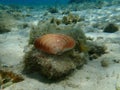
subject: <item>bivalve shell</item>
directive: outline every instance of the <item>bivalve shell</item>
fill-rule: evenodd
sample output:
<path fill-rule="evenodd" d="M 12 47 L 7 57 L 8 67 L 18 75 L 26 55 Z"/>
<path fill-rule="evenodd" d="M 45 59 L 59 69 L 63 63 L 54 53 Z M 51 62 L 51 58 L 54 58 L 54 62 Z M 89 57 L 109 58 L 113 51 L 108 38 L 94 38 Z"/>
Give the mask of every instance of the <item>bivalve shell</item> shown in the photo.
<path fill-rule="evenodd" d="M 45 35 L 44 35 L 40 37 L 35 40 L 34 45 L 37 49 L 42 50 L 42 51 L 47 53 L 50 54 L 60 54 L 71 49 L 75 46 L 75 40 L 71 37 L 67 35 L 61 34 L 47 34 Z"/>

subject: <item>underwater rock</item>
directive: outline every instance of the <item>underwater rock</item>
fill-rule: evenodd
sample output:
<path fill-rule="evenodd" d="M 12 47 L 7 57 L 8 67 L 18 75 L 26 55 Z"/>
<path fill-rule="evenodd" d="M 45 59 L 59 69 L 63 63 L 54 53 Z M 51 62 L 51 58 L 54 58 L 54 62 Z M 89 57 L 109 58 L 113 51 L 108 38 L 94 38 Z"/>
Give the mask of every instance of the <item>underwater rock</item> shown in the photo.
<path fill-rule="evenodd" d="M 66 52 L 60 55 L 53 55 L 47 54 L 37 50 L 34 48 L 30 51 L 32 52 L 27 53 L 25 59 L 25 70 L 29 70 L 29 72 L 38 72 L 44 76 L 48 79 L 58 80 L 62 78 L 66 78 L 64 77 L 69 74 L 75 69 L 78 67 L 84 66 L 83 65 L 86 61 L 86 55 L 83 53 L 79 53 L 75 51 L 72 51 Z"/>
<path fill-rule="evenodd" d="M 30 36 L 31 41 L 30 39 L 29 45 L 31 45 L 33 46 L 31 50 L 30 48 L 30 51 L 26 52 L 25 56 L 24 65 L 25 63 L 24 71 L 29 73 L 34 72 L 39 72 L 41 76 L 42 75 L 44 76 L 48 79 L 51 79 L 58 80 L 62 78 L 64 78 L 77 68 L 83 66 L 86 61 L 88 58 L 88 54 L 86 50 L 86 38 L 84 34 L 80 28 L 77 24 L 73 26 L 65 25 L 63 29 L 63 26 L 61 29 L 60 25 L 57 25 L 53 23 L 47 21 L 44 23 L 39 23 L 36 27 L 32 28 Z M 35 48 L 33 44 L 34 44 L 36 38 L 38 38 L 38 37 L 49 33 L 58 34 L 63 34 L 67 35 L 71 37 L 75 40 L 76 44 L 75 47 L 68 51 L 64 52 L 59 55 L 55 54 L 57 55 L 46 53 L 44 52 Z M 69 29 L 66 29 L 66 27 L 69 27 Z M 55 43 L 51 43 L 51 45 L 53 44 Z M 59 30 L 58 28 L 59 26 Z"/>
<path fill-rule="evenodd" d="M 0 13 L 0 34 L 8 32 L 10 32 L 12 27 L 15 25 L 15 19 L 10 15 L 6 13 Z"/>
<path fill-rule="evenodd" d="M 10 29 L 4 28 L 6 27 L 0 24 L 0 34 L 8 32 L 12 31 Z"/>
<path fill-rule="evenodd" d="M 113 33 L 119 30 L 119 29 L 115 24 L 111 23 L 109 24 L 104 28 L 104 32 L 111 33 Z"/>
<path fill-rule="evenodd" d="M 82 3 L 90 0 L 69 0 L 69 3 Z"/>
<path fill-rule="evenodd" d="M 61 13 L 64 14 L 70 14 L 70 10 L 65 10 Z"/>
<path fill-rule="evenodd" d="M 73 14 L 69 13 L 68 15 L 63 16 L 63 18 L 61 19 L 57 19 L 53 17 L 51 20 L 51 23 L 56 23 L 57 25 L 62 24 L 68 25 L 69 24 L 76 24 L 76 23 L 84 20 L 83 16 L 82 18 L 78 15 L 77 14 Z"/>
<path fill-rule="evenodd" d="M 50 22 L 50 23 L 54 23 L 58 25 L 62 23 L 63 22 L 59 19 L 57 19 L 53 17 Z"/>
<path fill-rule="evenodd" d="M 79 15 L 75 15 L 70 13 L 70 14 L 67 15 L 69 16 L 64 16 L 62 20 L 63 23 L 67 25 L 68 24 L 76 23 L 84 19 L 82 18 L 80 18 Z"/>
<path fill-rule="evenodd" d="M 114 59 L 113 62 L 116 63 L 120 63 L 120 60 L 118 60 Z"/>
<path fill-rule="evenodd" d="M 88 42 L 89 48 L 88 52 L 90 60 L 98 58 L 100 55 L 101 57 L 101 55 L 106 53 L 106 47 L 104 45 L 100 45 L 96 43 L 92 42 L 93 43 L 89 42 L 89 44 Z"/>
<path fill-rule="evenodd" d="M 108 67 L 109 65 L 109 64 L 108 60 L 102 60 L 101 62 L 101 66 L 104 67 Z"/>
<path fill-rule="evenodd" d="M 49 10 L 48 11 L 51 13 L 58 13 L 58 9 L 55 7 L 51 7 L 47 9 Z"/>

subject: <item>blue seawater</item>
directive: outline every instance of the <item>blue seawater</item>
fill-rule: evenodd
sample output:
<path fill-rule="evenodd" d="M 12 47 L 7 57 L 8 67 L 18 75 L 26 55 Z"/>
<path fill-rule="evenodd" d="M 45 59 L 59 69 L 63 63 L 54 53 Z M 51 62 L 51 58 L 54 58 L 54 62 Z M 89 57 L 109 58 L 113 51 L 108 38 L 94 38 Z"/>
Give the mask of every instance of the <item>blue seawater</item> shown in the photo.
<path fill-rule="evenodd" d="M 23 5 L 48 5 L 61 4 L 67 4 L 69 0 L 0 0 L 0 4 L 10 4 Z"/>
<path fill-rule="evenodd" d="M 41 5 L 57 5 L 55 4 L 59 5 L 64 4 L 68 4 L 70 1 L 83 3 L 84 2 L 94 2 L 98 1 L 96 2 L 101 1 L 106 1 L 110 2 L 113 0 L 0 0 L 0 4 L 4 4 L 7 5 L 5 4 L 10 5 L 30 5 L 34 6 Z"/>

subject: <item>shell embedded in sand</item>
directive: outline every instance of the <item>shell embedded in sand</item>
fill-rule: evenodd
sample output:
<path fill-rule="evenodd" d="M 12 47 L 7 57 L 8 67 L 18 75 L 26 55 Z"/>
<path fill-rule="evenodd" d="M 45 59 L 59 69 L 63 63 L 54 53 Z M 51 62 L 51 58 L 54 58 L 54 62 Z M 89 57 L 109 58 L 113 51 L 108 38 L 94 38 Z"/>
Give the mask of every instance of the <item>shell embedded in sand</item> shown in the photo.
<path fill-rule="evenodd" d="M 43 35 L 43 36 L 36 39 L 34 45 L 36 48 L 50 54 L 59 54 L 68 50 L 72 49 L 75 45 L 75 40 L 71 37 L 67 35 L 61 34 L 45 34 L 47 35 Z"/>

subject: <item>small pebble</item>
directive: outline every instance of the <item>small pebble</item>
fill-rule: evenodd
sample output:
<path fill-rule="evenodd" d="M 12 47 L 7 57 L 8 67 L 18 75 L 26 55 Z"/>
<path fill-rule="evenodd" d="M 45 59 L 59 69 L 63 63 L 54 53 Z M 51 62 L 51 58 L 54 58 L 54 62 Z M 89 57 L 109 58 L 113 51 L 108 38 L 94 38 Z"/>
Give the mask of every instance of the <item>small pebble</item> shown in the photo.
<path fill-rule="evenodd" d="M 109 66 L 109 62 L 106 60 L 102 60 L 101 62 L 101 66 L 104 67 L 108 67 Z"/>

